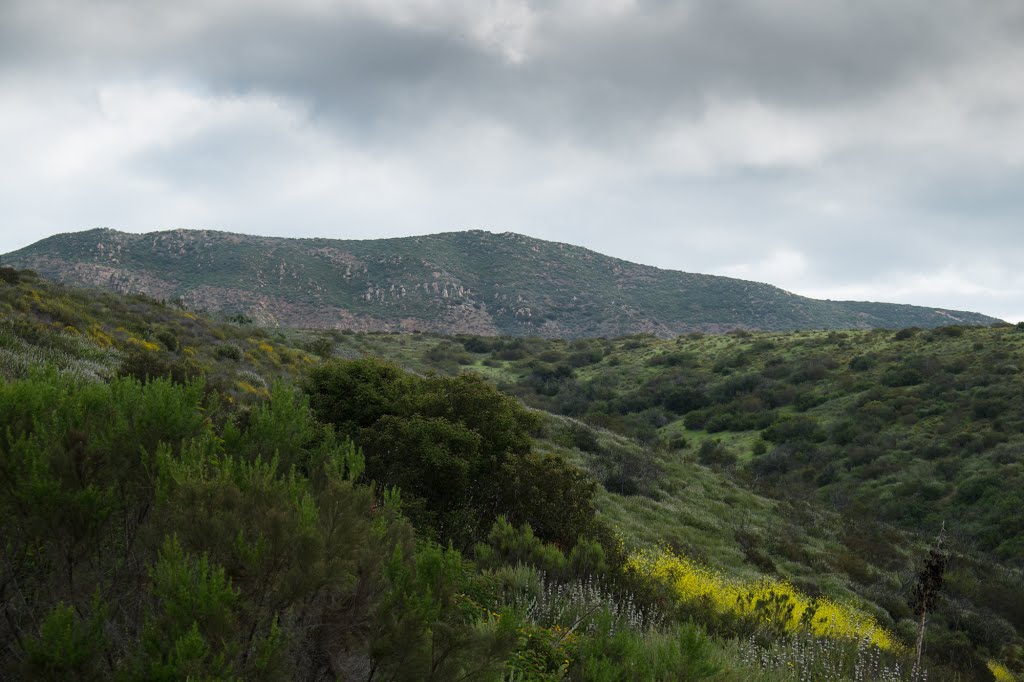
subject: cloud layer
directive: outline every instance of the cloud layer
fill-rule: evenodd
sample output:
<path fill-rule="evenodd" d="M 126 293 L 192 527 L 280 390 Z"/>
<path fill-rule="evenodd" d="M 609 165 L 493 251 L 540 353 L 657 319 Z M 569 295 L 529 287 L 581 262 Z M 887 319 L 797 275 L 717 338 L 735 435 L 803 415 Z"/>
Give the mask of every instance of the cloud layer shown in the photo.
<path fill-rule="evenodd" d="M 1011 0 L 906 0 L 900 3 L 811 0 L 626 1 L 414 0 L 291 1 L 7 0 L 0 11 L 0 136 L 7 162 L 0 170 L 0 253 L 53 233 L 102 225 L 137 231 L 175 227 L 203 227 L 292 236 L 376 237 L 472 228 L 514 231 L 583 244 L 613 255 L 665 267 L 759 279 L 805 294 L 836 298 L 867 298 L 969 308 L 1011 319 L 1024 319 L 1024 276 L 1017 274 L 1024 252 L 1024 88 L 1024 4 Z"/>

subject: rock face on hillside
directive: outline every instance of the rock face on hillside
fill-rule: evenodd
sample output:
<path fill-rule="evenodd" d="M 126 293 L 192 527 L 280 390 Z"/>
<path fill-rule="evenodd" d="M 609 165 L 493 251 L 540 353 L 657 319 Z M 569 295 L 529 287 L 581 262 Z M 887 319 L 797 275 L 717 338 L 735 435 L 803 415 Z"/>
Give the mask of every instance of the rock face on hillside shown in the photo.
<path fill-rule="evenodd" d="M 55 236 L 1 257 L 5 265 L 33 269 L 48 278 L 177 301 L 209 312 L 243 313 L 265 324 L 315 328 L 344 328 L 366 331 L 424 331 L 564 337 L 613 336 L 645 332 L 663 336 L 695 331 L 718 332 L 736 329 L 788 330 L 991 324 L 996 319 L 975 313 L 882 303 L 820 301 L 799 296 L 769 285 L 730 278 L 658 269 L 608 257 L 580 247 L 535 239 L 513 233 L 455 232 L 419 237 L 373 240 L 293 239 L 259 237 L 211 231 L 175 230 L 137 235 L 101 229 Z"/>

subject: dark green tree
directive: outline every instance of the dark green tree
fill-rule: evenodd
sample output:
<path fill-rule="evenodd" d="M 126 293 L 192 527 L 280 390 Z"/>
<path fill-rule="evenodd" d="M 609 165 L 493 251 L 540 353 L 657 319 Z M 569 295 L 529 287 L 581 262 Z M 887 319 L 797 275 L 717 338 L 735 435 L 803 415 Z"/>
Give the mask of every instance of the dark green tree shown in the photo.
<path fill-rule="evenodd" d="M 911 605 L 915 615 L 918 619 L 918 631 L 916 643 L 916 658 L 915 669 L 920 671 L 923 652 L 925 629 L 928 615 L 935 607 L 942 587 L 945 571 L 950 556 L 942 548 L 944 540 L 944 525 L 934 545 L 930 549 L 912 590 Z"/>

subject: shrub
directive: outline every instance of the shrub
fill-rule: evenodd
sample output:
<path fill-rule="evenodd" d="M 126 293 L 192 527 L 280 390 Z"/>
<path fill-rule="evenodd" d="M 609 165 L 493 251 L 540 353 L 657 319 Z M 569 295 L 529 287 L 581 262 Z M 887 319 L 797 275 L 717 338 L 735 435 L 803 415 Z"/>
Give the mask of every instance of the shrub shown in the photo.
<path fill-rule="evenodd" d="M 162 343 L 167 350 L 171 352 L 176 352 L 179 348 L 179 343 L 177 338 L 170 330 L 162 330 L 157 333 L 155 338 Z"/>
<path fill-rule="evenodd" d="M 481 580 L 456 550 L 426 543 L 409 558 L 397 550 L 385 568 L 385 589 L 370 626 L 372 669 L 388 680 L 451 680 L 496 679 L 518 643 L 516 624 L 510 615 L 488 614 L 472 596 L 480 596 Z"/>
<path fill-rule="evenodd" d="M 500 393 L 477 375 L 416 377 L 393 365 L 376 359 L 366 358 L 352 361 L 335 360 L 312 369 L 303 385 L 316 416 L 353 438 L 365 449 L 367 475 L 386 486 L 399 486 L 405 494 L 408 513 L 437 532 L 439 538 L 466 546 L 481 535 L 497 515 L 504 512 L 513 523 L 528 522 L 543 539 L 573 539 L 580 533 L 573 514 L 560 514 L 546 508 L 554 496 L 566 494 L 566 504 L 578 499 L 582 505 L 580 513 L 591 518 L 594 510 L 588 505 L 594 482 L 588 487 L 559 459 L 534 459 L 528 453 L 531 443 L 530 434 L 539 420 L 516 400 Z M 568 536 L 561 535 L 562 528 L 572 528 Z"/>
<path fill-rule="evenodd" d="M 13 268 L 4 266 L 6 267 L 0 267 L 0 281 L 10 285 L 16 285 L 20 283 L 21 277 L 18 271 Z"/>
<path fill-rule="evenodd" d="M 763 431 L 762 436 L 765 440 L 775 443 L 797 443 L 820 442 L 825 440 L 826 434 L 815 419 L 809 416 L 789 416 L 781 418 Z"/>
<path fill-rule="evenodd" d="M 697 356 L 691 352 L 683 351 L 671 351 L 657 354 L 646 361 L 648 365 L 654 367 L 684 367 L 688 368 L 696 366 L 697 362 Z"/>
<path fill-rule="evenodd" d="M 701 464 L 717 469 L 729 469 L 734 468 L 737 462 L 737 458 L 736 454 L 727 449 L 719 440 L 705 440 L 701 445 L 698 451 L 698 460 Z"/>
<path fill-rule="evenodd" d="M 809 633 L 817 637 L 851 641 L 866 640 L 883 651 L 899 646 L 894 636 L 879 625 L 874 617 L 850 605 L 822 598 L 812 599 L 795 589 L 790 583 L 768 579 L 749 582 L 732 581 L 715 571 L 701 566 L 690 560 L 667 551 L 633 553 L 627 561 L 627 569 L 640 579 L 670 587 L 679 603 L 686 605 L 702 605 L 714 612 L 732 615 L 761 627 L 767 626 L 782 633 Z"/>
<path fill-rule="evenodd" d="M 633 496 L 641 494 L 641 489 L 639 484 L 636 479 L 620 470 L 616 470 L 605 477 L 602 481 L 602 486 L 609 492 L 624 496 Z"/>
<path fill-rule="evenodd" d="M 923 378 L 920 371 L 913 367 L 897 367 L 886 371 L 880 378 L 880 381 L 883 385 L 891 387 L 904 387 L 917 385 L 923 382 Z"/>
<path fill-rule="evenodd" d="M 798 363 L 790 377 L 791 383 L 802 383 L 812 381 L 820 381 L 826 377 L 829 370 L 834 367 L 834 362 L 828 358 L 823 358 L 815 357 L 804 359 Z"/>
<path fill-rule="evenodd" d="M 243 354 L 242 350 L 237 345 L 231 344 L 222 344 L 216 346 L 214 350 L 214 355 L 219 359 L 225 359 L 235 361 L 241 361 Z"/>
<path fill-rule="evenodd" d="M 933 339 L 936 339 L 944 337 L 949 338 L 957 338 L 962 337 L 965 331 L 964 327 L 959 325 L 949 325 L 947 326 L 939 327 L 932 330 L 929 336 Z"/>
<path fill-rule="evenodd" d="M 721 671 L 721 666 L 713 660 L 713 648 L 701 627 L 691 623 L 675 625 L 665 630 L 645 630 L 617 629 L 606 619 L 600 619 L 597 632 L 581 642 L 577 658 L 569 671 L 570 680 L 677 680 L 682 682 L 715 679 Z"/>
<path fill-rule="evenodd" d="M 121 376 L 130 376 L 142 382 L 146 382 L 160 378 L 168 378 L 177 383 L 185 383 L 195 376 L 195 372 L 179 360 L 162 352 L 143 349 L 131 349 L 124 357 L 117 373 Z"/>
<path fill-rule="evenodd" d="M 690 430 L 702 430 L 707 423 L 710 417 L 710 410 L 706 409 L 692 411 L 686 414 L 683 421 L 686 428 Z"/>
<path fill-rule="evenodd" d="M 323 358 L 329 358 L 333 357 L 336 345 L 333 339 L 326 337 L 318 337 L 308 342 L 305 347 L 307 351 Z"/>
<path fill-rule="evenodd" d="M 852 370 L 858 372 L 863 372 L 871 369 L 875 365 L 875 361 L 871 356 L 859 355 L 851 359 L 848 366 Z"/>
<path fill-rule="evenodd" d="M 572 353 L 568 359 L 568 363 L 573 367 L 577 368 L 598 363 L 604 358 L 604 351 L 600 346 L 583 349 Z"/>
<path fill-rule="evenodd" d="M 502 467 L 501 510 L 514 523 L 528 523 L 541 539 L 566 547 L 571 546 L 579 536 L 590 536 L 594 533 L 595 511 L 592 500 L 596 483 L 581 471 L 554 455 L 538 455 L 533 453 L 507 461 Z"/>
<path fill-rule="evenodd" d="M 33 679 L 54 679 L 101 680 L 105 678 L 103 657 L 110 644 L 104 630 L 104 624 L 108 617 L 108 610 L 98 599 L 94 599 L 90 607 L 88 617 L 82 618 L 73 607 L 61 602 L 46 615 L 41 624 L 39 636 L 25 643 L 27 658 L 24 672 Z"/>
<path fill-rule="evenodd" d="M 488 353 L 492 351 L 494 347 L 493 342 L 480 337 L 473 337 L 463 341 L 463 347 L 468 352 L 479 354 L 482 353 Z"/>
<path fill-rule="evenodd" d="M 592 453 L 600 453 L 602 449 L 596 435 L 592 429 L 576 422 L 570 423 L 568 431 L 571 445 L 576 448 L 585 452 Z"/>
<path fill-rule="evenodd" d="M 503 565 L 516 565 L 521 564 L 533 567 L 549 575 L 561 575 L 565 570 L 567 565 L 565 556 L 555 545 L 546 543 L 535 536 L 529 524 L 524 524 L 518 529 L 509 524 L 504 516 L 499 516 L 494 523 L 485 541 L 476 545 L 474 553 L 475 560 L 483 567 L 493 569 Z"/>

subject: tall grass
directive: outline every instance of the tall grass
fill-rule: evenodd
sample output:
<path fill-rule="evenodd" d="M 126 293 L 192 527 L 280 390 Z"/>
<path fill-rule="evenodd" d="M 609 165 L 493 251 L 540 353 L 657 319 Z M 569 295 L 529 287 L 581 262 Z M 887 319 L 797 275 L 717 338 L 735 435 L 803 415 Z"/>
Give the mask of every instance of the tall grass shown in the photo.
<path fill-rule="evenodd" d="M 774 679 L 789 682 L 811 682 L 819 680 L 853 680 L 857 682 L 926 682 L 928 675 L 926 670 L 919 671 L 908 665 L 908 659 L 885 652 L 864 638 L 856 642 L 817 637 L 807 633 L 762 644 L 753 636 L 738 644 L 738 659 L 749 668 L 774 674 Z"/>

